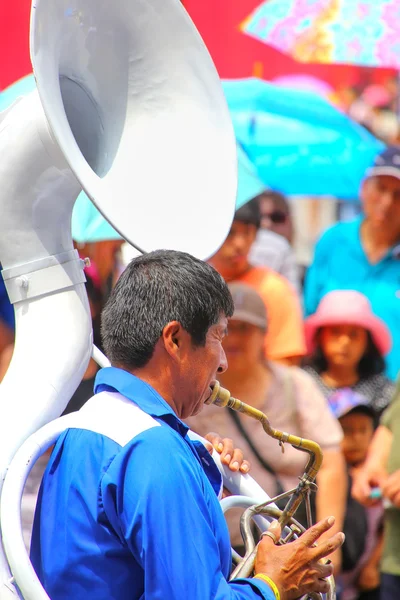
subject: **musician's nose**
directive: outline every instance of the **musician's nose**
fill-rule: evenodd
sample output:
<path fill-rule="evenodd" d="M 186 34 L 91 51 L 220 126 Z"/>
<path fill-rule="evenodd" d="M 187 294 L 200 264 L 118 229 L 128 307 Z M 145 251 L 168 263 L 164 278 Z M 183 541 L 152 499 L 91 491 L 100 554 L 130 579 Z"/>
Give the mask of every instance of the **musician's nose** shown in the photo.
<path fill-rule="evenodd" d="M 228 366 L 228 362 L 227 359 L 226 354 L 222 346 L 221 345 L 221 350 L 220 365 L 218 368 L 217 372 L 219 373 L 223 373 L 227 370 Z"/>

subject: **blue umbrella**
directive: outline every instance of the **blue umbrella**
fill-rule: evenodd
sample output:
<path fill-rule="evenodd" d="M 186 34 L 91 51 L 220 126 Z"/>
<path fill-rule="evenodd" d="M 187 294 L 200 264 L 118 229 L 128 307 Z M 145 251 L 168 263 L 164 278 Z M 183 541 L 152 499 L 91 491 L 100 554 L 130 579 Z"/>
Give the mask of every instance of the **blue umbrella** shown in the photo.
<path fill-rule="evenodd" d="M 238 209 L 250 200 L 266 189 L 266 187 L 258 177 L 255 167 L 251 162 L 245 151 L 240 144 L 237 145 L 238 165 L 238 187 L 236 201 L 236 209 Z"/>
<path fill-rule="evenodd" d="M 342 199 L 353 200 L 357 198 L 360 184 L 366 169 L 372 162 L 377 153 L 383 151 L 384 145 L 360 125 L 354 122 L 324 99 L 312 93 L 279 87 L 255 78 L 239 80 L 228 80 L 223 83 L 224 89 L 234 126 L 237 139 L 241 144 L 264 185 L 290 195 L 308 195 L 312 196 L 331 195 Z"/>
<path fill-rule="evenodd" d="M 28 75 L 15 82 L 15 83 L 0 92 L 0 112 L 6 109 L 19 97 L 24 96 L 35 90 L 36 88 L 35 80 L 33 75 Z"/>
<path fill-rule="evenodd" d="M 72 236 L 75 241 L 79 243 L 88 243 L 109 240 L 121 239 L 120 235 L 101 214 L 83 191 L 79 196 L 74 206 L 72 217 Z"/>

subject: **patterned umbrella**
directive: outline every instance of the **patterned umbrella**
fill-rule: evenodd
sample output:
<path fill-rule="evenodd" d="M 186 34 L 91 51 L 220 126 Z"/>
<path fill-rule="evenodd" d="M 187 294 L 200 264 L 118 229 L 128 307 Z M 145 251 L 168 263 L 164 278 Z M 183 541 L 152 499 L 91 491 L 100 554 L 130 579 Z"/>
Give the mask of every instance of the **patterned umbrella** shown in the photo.
<path fill-rule="evenodd" d="M 290 55 L 299 61 L 313 63 L 342 63 L 400 69 L 400 0 L 268 0 L 261 3 L 242 24 L 242 30 L 247 34 Z"/>

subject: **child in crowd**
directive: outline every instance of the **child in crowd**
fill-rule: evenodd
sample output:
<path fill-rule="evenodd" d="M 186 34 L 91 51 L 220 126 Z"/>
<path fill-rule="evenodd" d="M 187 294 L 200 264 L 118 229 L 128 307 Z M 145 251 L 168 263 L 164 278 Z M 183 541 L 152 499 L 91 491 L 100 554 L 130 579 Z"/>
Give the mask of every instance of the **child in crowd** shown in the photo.
<path fill-rule="evenodd" d="M 374 410 L 365 398 L 348 388 L 333 393 L 330 397 L 329 401 L 332 411 L 339 420 L 343 430 L 342 450 L 347 464 L 349 477 L 349 489 L 345 522 L 346 539 L 343 550 L 342 574 L 339 583 L 342 590 L 339 600 L 379 600 L 379 565 L 382 549 L 382 530 L 383 508 L 382 503 L 366 508 L 353 499 L 350 494 L 352 478 L 365 460 L 374 430 Z"/>
<path fill-rule="evenodd" d="M 394 392 L 394 385 L 384 374 L 384 357 L 391 349 L 391 335 L 385 323 L 373 314 L 368 299 L 360 292 L 349 290 L 336 290 L 323 297 L 315 314 L 305 319 L 305 331 L 308 352 L 310 356 L 303 367 L 315 380 L 327 399 L 332 392 L 342 388 L 350 388 L 365 397 L 375 413 L 375 425 L 377 425 L 379 417 L 391 400 Z"/>

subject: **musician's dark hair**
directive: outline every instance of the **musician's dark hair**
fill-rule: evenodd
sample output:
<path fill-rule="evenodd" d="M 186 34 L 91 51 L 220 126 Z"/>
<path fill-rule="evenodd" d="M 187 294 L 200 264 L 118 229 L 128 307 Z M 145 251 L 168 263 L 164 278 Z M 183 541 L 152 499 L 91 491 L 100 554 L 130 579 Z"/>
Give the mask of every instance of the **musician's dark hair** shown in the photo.
<path fill-rule="evenodd" d="M 156 250 L 133 259 L 121 275 L 102 312 L 101 329 L 104 350 L 111 362 L 130 369 L 143 367 L 151 359 L 156 344 L 160 337 L 165 326 L 172 321 L 178 321 L 191 336 L 194 346 L 204 346 L 207 332 L 211 326 L 217 323 L 222 314 L 229 318 L 233 313 L 234 308 L 232 298 L 225 281 L 212 266 L 186 253 L 168 250 Z"/>
<path fill-rule="evenodd" d="M 100 288 L 96 285 L 91 276 L 87 273 L 85 273 L 86 279 L 86 283 L 85 285 L 89 301 L 91 305 L 92 317 L 93 343 L 99 348 L 103 350 L 100 331 L 101 327 L 101 312 L 103 304 L 103 296 Z"/>
<path fill-rule="evenodd" d="M 369 331 L 367 333 L 367 346 L 363 356 L 358 364 L 357 372 L 361 380 L 370 376 L 383 373 L 385 369 L 385 360 L 375 344 Z M 321 328 L 316 333 L 316 346 L 313 355 L 305 361 L 305 364 L 309 365 L 319 373 L 323 372 L 328 368 L 328 363 L 320 344 Z"/>

